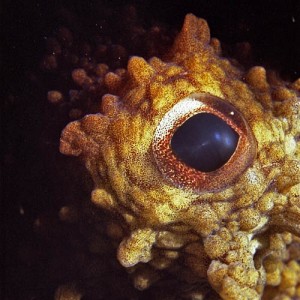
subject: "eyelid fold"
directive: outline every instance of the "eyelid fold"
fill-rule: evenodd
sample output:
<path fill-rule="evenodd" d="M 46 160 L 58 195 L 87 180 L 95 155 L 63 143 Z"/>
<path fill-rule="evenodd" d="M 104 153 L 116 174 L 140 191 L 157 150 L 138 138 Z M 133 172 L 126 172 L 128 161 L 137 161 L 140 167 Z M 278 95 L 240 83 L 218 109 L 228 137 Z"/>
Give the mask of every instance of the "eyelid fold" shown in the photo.
<path fill-rule="evenodd" d="M 256 142 L 252 132 L 242 114 L 230 104 L 219 98 L 210 94 L 196 93 L 189 96 L 183 99 L 176 104 L 165 114 L 156 128 L 152 142 L 152 150 L 158 168 L 164 177 L 171 183 L 177 187 L 190 190 L 199 193 L 222 190 L 231 184 L 252 164 L 256 154 Z M 217 170 L 209 172 L 202 172 L 189 166 L 175 156 L 171 148 L 171 140 L 177 129 L 186 121 L 193 116 L 200 113 L 208 113 L 213 114 L 225 121 L 230 127 L 236 131 L 239 136 L 238 144 L 235 151 L 226 163 Z"/>

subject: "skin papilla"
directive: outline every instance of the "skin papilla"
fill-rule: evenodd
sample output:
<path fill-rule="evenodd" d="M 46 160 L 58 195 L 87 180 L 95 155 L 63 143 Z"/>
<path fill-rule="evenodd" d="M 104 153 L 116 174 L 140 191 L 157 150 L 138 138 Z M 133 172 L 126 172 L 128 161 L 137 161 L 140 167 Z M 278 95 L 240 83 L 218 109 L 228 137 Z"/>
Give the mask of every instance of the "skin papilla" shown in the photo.
<path fill-rule="evenodd" d="M 112 217 L 111 223 L 107 227 L 108 234 L 120 241 L 117 256 L 120 263 L 130 271 L 135 286 L 142 291 L 158 280 L 165 269 L 193 287 L 187 294 L 190 299 L 207 295 L 202 282 L 208 283 L 223 299 L 295 299 L 300 296 L 300 238 L 300 120 L 299 79 L 293 83 L 284 82 L 274 73 L 256 65 L 246 72 L 234 61 L 223 58 L 219 41 L 210 37 L 209 28 L 205 21 L 189 14 L 170 51 L 161 59 L 154 57 L 147 61 L 140 57 L 130 57 L 127 69 L 106 73 L 104 80 L 108 93 L 103 97 L 101 111 L 69 124 L 62 132 L 60 150 L 63 154 L 81 157 L 94 182 L 91 200 L 97 206 L 107 210 Z M 237 148 L 229 160 L 219 169 L 206 173 L 187 165 L 173 154 L 170 143 L 174 131 L 193 115 L 204 112 L 214 114 L 223 120 L 240 135 Z M 76 70 L 73 75 L 77 81 L 85 80 L 85 75 Z"/>

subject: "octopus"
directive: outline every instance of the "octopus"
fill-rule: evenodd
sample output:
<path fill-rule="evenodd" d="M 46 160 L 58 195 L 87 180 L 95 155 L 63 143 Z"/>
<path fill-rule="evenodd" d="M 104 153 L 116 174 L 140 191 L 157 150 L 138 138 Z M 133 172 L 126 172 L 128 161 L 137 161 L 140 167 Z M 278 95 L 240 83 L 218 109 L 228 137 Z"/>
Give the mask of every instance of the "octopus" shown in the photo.
<path fill-rule="evenodd" d="M 61 134 L 60 153 L 78 157 L 82 160 L 94 183 L 90 198 L 94 206 L 107 212 L 109 219 L 106 225 L 107 234 L 118 244 L 116 257 L 120 264 L 127 269 L 135 288 L 144 290 L 161 281 L 165 273 L 172 274 L 186 285 L 185 299 L 300 299 L 300 97 L 300 78 L 292 83 L 281 80 L 277 73 L 256 65 L 245 71 L 235 60 L 222 57 L 221 45 L 217 39 L 211 38 L 207 22 L 189 13 L 185 18 L 183 26 L 169 51 L 161 58 L 153 57 L 147 61 L 141 57 L 134 56 L 129 59 L 127 70 L 121 69 L 106 74 L 104 80 L 108 92 L 103 97 L 97 113 L 87 115 L 68 124 Z"/>

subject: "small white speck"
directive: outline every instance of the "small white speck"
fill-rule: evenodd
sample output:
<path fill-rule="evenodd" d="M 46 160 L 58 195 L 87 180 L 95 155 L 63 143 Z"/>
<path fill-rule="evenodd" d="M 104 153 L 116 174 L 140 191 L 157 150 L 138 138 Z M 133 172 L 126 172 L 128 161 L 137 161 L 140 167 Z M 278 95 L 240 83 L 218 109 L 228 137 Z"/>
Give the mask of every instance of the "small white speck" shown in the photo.
<path fill-rule="evenodd" d="M 253 184 L 257 184 L 259 180 L 258 179 L 255 173 L 256 172 L 250 171 L 248 174 L 248 179 L 249 183 Z"/>
<path fill-rule="evenodd" d="M 24 215 L 25 213 L 25 212 L 22 206 L 21 207 L 20 205 L 19 210 L 20 215 Z"/>
<path fill-rule="evenodd" d="M 295 23 L 296 21 L 295 17 L 293 15 L 292 17 L 292 22 Z"/>
<path fill-rule="evenodd" d="M 235 114 L 234 111 L 231 111 L 229 114 L 233 116 Z"/>

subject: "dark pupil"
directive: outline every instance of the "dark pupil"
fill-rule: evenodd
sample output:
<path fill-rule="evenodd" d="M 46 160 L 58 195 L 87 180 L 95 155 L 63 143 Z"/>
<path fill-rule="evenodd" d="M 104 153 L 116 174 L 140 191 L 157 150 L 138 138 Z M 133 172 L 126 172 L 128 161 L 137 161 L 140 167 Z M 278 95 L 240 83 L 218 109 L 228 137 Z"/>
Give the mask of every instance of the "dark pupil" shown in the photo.
<path fill-rule="evenodd" d="M 172 138 L 171 143 L 171 148 L 173 152 L 178 158 L 191 167 L 203 172 L 209 172 L 214 171 L 223 166 L 229 159 L 235 151 L 240 136 L 224 121 L 220 118 L 213 114 L 207 113 L 200 113 L 190 118 L 177 129 Z"/>

